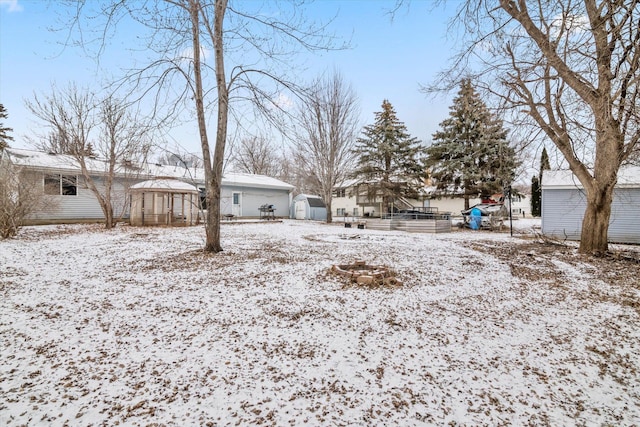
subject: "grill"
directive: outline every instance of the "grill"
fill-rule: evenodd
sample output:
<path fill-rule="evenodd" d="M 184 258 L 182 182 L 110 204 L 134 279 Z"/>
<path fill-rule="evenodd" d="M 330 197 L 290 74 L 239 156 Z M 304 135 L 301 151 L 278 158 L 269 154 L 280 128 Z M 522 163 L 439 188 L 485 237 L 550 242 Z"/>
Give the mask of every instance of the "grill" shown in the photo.
<path fill-rule="evenodd" d="M 275 209 L 274 205 L 270 204 L 265 204 L 259 207 L 260 216 L 260 219 L 268 220 L 272 220 L 275 219 Z"/>

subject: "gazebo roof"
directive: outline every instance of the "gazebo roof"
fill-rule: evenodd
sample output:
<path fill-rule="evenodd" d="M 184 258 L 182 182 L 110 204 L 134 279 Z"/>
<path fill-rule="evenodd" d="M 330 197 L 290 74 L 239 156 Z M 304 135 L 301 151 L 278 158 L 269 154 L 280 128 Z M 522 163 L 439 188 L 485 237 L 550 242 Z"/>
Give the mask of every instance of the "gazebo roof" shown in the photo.
<path fill-rule="evenodd" d="M 157 179 L 154 179 L 141 182 L 131 186 L 131 191 L 152 191 L 170 193 L 191 193 L 198 194 L 198 189 L 194 186 L 174 178 L 161 178 Z"/>

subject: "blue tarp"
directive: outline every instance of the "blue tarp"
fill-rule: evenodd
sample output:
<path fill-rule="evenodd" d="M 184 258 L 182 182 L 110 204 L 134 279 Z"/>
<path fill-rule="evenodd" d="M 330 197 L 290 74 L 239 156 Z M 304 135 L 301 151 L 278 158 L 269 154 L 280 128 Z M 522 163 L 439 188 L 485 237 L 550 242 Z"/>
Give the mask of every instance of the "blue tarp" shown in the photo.
<path fill-rule="evenodd" d="M 469 225 L 471 229 L 476 230 L 480 229 L 482 221 L 482 212 L 477 208 L 473 208 L 470 213 L 470 218 Z"/>

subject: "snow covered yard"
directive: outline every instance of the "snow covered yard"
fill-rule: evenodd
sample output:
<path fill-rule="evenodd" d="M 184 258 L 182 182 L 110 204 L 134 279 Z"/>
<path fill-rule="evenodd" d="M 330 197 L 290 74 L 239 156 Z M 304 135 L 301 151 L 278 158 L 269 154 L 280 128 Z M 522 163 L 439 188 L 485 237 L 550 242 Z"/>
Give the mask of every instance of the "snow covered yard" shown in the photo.
<path fill-rule="evenodd" d="M 432 425 L 639 425 L 640 419 L 640 265 L 637 247 L 607 259 L 590 260 L 576 254 L 575 246 L 549 245 L 503 233 L 460 231 L 436 235 L 349 229 L 334 225 L 289 221 L 265 224 L 224 224 L 222 254 L 209 255 L 202 253 L 204 230 L 200 227 L 168 229 L 121 226 L 108 232 L 95 225 L 27 227 L 15 240 L 0 241 L 0 422 L 4 425 Z M 328 272 L 332 264 L 349 263 L 357 259 L 394 268 L 402 287 L 376 288 L 353 286 Z M 526 229 L 527 220 L 514 223 Z"/>

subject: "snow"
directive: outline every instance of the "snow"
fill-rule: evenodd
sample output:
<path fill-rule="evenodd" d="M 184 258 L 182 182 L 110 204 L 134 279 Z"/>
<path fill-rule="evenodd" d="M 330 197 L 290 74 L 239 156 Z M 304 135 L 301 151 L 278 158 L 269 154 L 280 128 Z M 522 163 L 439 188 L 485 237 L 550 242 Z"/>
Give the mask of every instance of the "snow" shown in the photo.
<path fill-rule="evenodd" d="M 435 235 L 363 230 L 303 221 L 222 224 L 223 253 L 203 254 L 204 228 L 148 228 L 121 226 L 107 232 L 95 224 L 25 227 L 17 238 L 0 242 L 0 421 L 4 425 L 231 425 L 599 425 L 631 425 L 640 423 L 640 311 L 636 264 L 608 261 L 598 264 L 577 255 L 574 247 L 536 244 L 531 233 L 540 224 L 536 219 L 515 220 L 516 234 L 463 231 Z M 404 285 L 392 288 L 355 286 L 328 272 L 332 264 L 346 264 L 358 259 L 391 267 Z M 636 247 L 615 247 L 619 251 L 636 251 Z"/>
<path fill-rule="evenodd" d="M 74 173 L 79 173 L 80 167 L 77 161 L 72 156 L 61 154 L 53 154 L 30 150 L 8 148 L 4 151 L 13 164 L 36 169 L 63 171 Z M 174 178 L 196 183 L 204 183 L 204 168 L 185 168 L 178 166 L 151 164 L 147 163 L 143 165 L 137 165 L 133 167 L 121 165 L 116 172 L 131 176 L 135 175 L 144 179 L 151 177 Z M 261 175 L 229 172 L 225 172 L 223 177 L 222 184 L 232 186 L 241 186 L 255 188 L 264 188 L 288 190 L 292 190 L 294 186 L 272 177 Z M 95 158 L 86 159 L 87 169 L 92 173 L 105 173 L 108 169 L 108 165 L 104 160 Z"/>
<path fill-rule="evenodd" d="M 176 179 L 154 179 L 152 180 L 144 181 L 131 186 L 131 190 L 162 190 L 168 192 L 184 192 L 197 193 L 198 189 L 194 186 L 178 180 Z"/>
<path fill-rule="evenodd" d="M 544 188 L 557 188 L 568 189 L 583 188 L 581 183 L 571 170 L 562 169 L 564 170 L 552 170 L 544 172 L 542 186 Z M 636 188 L 640 187 L 640 167 L 636 166 L 622 166 L 619 171 L 616 187 L 623 188 Z"/>

